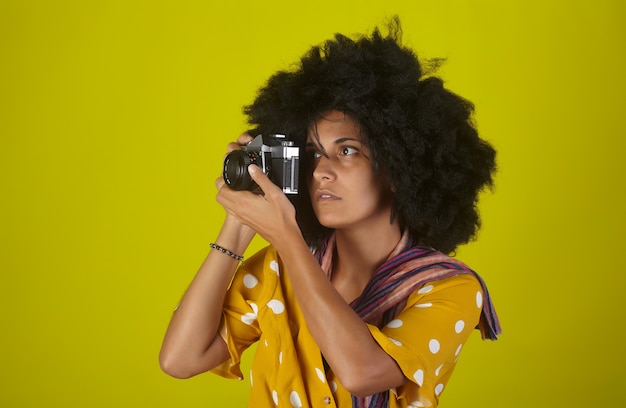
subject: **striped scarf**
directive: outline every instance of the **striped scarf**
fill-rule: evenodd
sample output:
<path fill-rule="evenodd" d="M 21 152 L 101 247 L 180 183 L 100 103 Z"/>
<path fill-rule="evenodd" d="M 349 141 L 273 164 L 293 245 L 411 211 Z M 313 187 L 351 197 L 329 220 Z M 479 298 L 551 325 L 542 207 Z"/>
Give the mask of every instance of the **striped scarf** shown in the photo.
<path fill-rule="evenodd" d="M 387 260 L 375 272 L 361 295 L 350 304 L 365 322 L 381 328 L 395 318 L 403 309 L 409 296 L 425 284 L 461 274 L 471 274 L 480 282 L 484 295 L 482 310 L 478 328 L 483 339 L 496 340 L 501 331 L 500 324 L 484 281 L 471 269 L 459 261 L 429 247 L 416 245 L 406 231 Z M 353 408 L 387 408 L 389 404 L 389 391 L 362 398 L 352 396 Z M 335 237 L 333 233 L 324 243 L 317 253 L 318 261 L 330 279 L 332 271 L 332 259 L 335 247 Z"/>

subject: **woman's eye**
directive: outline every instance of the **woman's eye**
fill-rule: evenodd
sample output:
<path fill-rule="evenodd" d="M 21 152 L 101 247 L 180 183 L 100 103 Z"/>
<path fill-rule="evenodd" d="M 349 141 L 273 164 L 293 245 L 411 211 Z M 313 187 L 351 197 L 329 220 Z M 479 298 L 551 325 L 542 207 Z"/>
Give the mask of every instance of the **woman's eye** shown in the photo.
<path fill-rule="evenodd" d="M 322 153 L 318 152 L 320 151 L 309 150 L 307 151 L 306 152 L 306 159 L 310 161 L 316 161 L 320 158 L 322 157 Z"/>
<path fill-rule="evenodd" d="M 357 149 L 354 147 L 349 146 L 345 146 L 341 148 L 340 153 L 343 156 L 348 156 L 353 154 L 358 153 L 358 149 Z"/>

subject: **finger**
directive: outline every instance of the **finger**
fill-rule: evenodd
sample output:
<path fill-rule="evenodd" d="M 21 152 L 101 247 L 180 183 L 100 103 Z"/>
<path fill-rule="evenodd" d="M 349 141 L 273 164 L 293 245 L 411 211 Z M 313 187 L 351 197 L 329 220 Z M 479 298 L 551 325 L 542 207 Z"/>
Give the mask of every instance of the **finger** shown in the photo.
<path fill-rule="evenodd" d="M 234 142 L 230 142 L 227 146 L 227 152 L 229 153 L 235 150 L 241 150 L 242 145 L 238 143 Z"/>
<path fill-rule="evenodd" d="M 241 145 L 245 145 L 249 143 L 249 142 L 253 140 L 253 138 L 250 134 L 246 133 L 243 134 L 238 137 L 237 142 L 237 143 Z"/>
<path fill-rule="evenodd" d="M 219 176 L 215 181 L 215 185 L 217 190 L 219 191 L 225 184 L 225 182 L 222 176 Z"/>
<path fill-rule="evenodd" d="M 236 142 L 232 142 L 227 145 L 227 154 L 235 150 L 241 150 L 242 147 L 247 145 L 248 144 L 253 140 L 252 136 L 246 133 L 245 133 L 241 135 L 240 135 L 237 140 Z"/>
<path fill-rule="evenodd" d="M 262 172 L 258 166 L 252 164 L 248 166 L 248 171 L 251 177 L 257 184 L 263 192 L 266 195 L 271 192 L 275 190 L 280 190 L 268 177 L 265 173 Z"/>

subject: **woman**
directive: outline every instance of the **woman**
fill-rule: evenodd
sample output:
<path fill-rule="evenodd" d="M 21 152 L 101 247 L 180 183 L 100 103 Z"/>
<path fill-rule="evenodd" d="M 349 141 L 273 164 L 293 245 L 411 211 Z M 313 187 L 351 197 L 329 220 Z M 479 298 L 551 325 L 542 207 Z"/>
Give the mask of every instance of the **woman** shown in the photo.
<path fill-rule="evenodd" d="M 250 375 L 251 385 L 250 406 L 339 407 L 436 407 L 463 345 L 474 327 L 480 326 L 483 338 L 495 339 L 500 328 L 483 281 L 465 265 L 446 255 L 473 237 L 480 223 L 476 208 L 478 193 L 492 182 L 496 151 L 479 137 L 470 120 L 473 105 L 444 89 L 441 80 L 425 75 L 414 53 L 400 45 L 400 24 L 394 20 L 386 37 L 376 29 L 371 36 L 352 40 L 341 35 L 304 55 L 297 70 L 275 73 L 246 111 L 256 134 L 275 132 L 286 133 L 305 150 L 304 193 L 291 200 L 253 164 L 248 173 L 263 192 L 233 191 L 219 177 L 217 201 L 227 210 L 224 224 L 209 253 L 173 316 L 159 357 L 164 372 L 183 379 L 209 370 L 229 378 L 243 378 L 238 365 L 243 351 L 257 341 L 258 346 Z M 257 233 L 271 244 L 237 267 L 250 241 Z M 230 152 L 253 140 L 248 133 L 227 147 Z"/>

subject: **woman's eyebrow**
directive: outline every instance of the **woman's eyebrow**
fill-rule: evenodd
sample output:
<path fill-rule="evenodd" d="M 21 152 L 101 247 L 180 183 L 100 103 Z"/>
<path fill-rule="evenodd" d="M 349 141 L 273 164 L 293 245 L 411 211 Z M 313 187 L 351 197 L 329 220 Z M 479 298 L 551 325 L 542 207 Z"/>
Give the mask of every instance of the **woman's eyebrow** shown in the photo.
<path fill-rule="evenodd" d="M 363 142 L 359 139 L 351 137 L 342 137 L 333 141 L 334 144 L 339 144 L 343 143 L 347 141 L 352 141 L 357 142 L 363 144 Z M 313 141 L 308 141 L 310 142 L 306 142 L 305 146 L 310 147 L 308 146 L 313 146 L 315 147 L 320 146 L 322 145 Z"/>
<path fill-rule="evenodd" d="M 361 140 L 351 137 L 343 137 L 335 140 L 334 143 L 337 144 L 343 143 L 347 141 L 354 141 L 362 144 Z"/>

